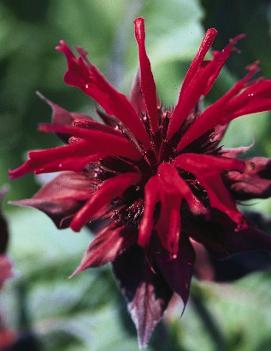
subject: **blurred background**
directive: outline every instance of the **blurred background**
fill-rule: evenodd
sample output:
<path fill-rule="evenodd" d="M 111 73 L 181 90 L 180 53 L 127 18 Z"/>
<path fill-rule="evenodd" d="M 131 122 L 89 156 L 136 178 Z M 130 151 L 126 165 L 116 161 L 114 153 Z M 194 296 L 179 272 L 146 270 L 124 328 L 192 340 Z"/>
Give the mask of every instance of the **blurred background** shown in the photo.
<path fill-rule="evenodd" d="M 136 45 L 133 36 L 133 19 L 137 16 L 144 16 L 146 21 L 147 47 L 161 98 L 165 105 L 171 106 L 176 100 L 180 84 L 191 59 L 196 51 L 205 29 L 214 26 L 220 31 L 214 47 L 220 50 L 235 34 L 244 33 L 248 36 L 238 46 L 242 52 L 233 54 L 209 97 L 209 102 L 217 98 L 246 73 L 244 67 L 255 60 L 260 59 L 263 76 L 271 77 L 271 4 L 269 0 L 248 1 L 210 0 L 81 0 L 76 1 L 66 0 L 0 0 L 0 185 L 9 184 L 10 189 L 7 200 L 32 196 L 39 186 L 39 181 L 30 175 L 12 182 L 8 182 L 7 169 L 16 167 L 25 159 L 27 150 L 57 145 L 58 141 L 54 136 L 42 134 L 36 131 L 37 123 L 50 121 L 50 108 L 34 94 L 37 90 L 53 101 L 71 111 L 83 111 L 93 115 L 95 107 L 90 99 L 77 90 L 64 85 L 63 76 L 66 65 L 62 56 L 53 49 L 60 39 L 64 39 L 71 45 L 80 45 L 88 51 L 90 59 L 102 70 L 112 83 L 127 94 L 137 67 Z M 77 235 L 68 230 L 57 231 L 47 217 L 37 211 L 13 208 L 5 203 L 4 210 L 9 222 L 11 237 L 9 253 L 15 265 L 15 277 L 7 284 L 0 297 L 0 312 L 8 327 L 23 334 L 34 333 L 45 351 L 137 351 L 137 344 L 135 331 L 110 271 L 109 267 L 88 271 L 70 280 L 66 279 L 77 264 L 90 239 L 87 231 Z M 271 351 L 271 271 L 248 274 L 237 281 L 220 284 L 195 280 L 192 287 L 193 298 L 181 319 L 179 310 L 172 308 L 158 328 L 147 350 L 200 351 Z M 249 155 L 271 156 L 271 113 L 262 113 L 232 122 L 223 144 L 231 146 L 255 144 Z M 245 209 L 250 211 L 259 210 L 266 217 L 271 213 L 271 204 L 269 200 L 251 202 Z"/>

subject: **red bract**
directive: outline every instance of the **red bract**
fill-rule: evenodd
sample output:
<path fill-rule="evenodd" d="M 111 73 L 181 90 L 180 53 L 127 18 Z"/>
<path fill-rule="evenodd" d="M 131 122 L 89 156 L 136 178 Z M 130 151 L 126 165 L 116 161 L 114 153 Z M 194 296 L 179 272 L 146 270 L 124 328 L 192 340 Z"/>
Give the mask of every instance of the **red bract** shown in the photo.
<path fill-rule="evenodd" d="M 220 257 L 243 251 L 258 250 L 271 250 L 271 237 L 255 227 L 237 208 L 237 200 L 269 197 L 271 193 L 270 160 L 265 158 L 238 159 L 238 154 L 247 150 L 243 148 L 228 150 L 218 146 L 230 121 L 242 115 L 271 109 L 271 80 L 261 78 L 253 79 L 254 74 L 258 72 L 258 63 L 248 66 L 248 73 L 215 103 L 200 111 L 198 101 L 208 94 L 225 63 L 243 36 L 237 36 L 220 52 L 216 51 L 210 60 L 204 59 L 218 32 L 214 29 L 208 30 L 186 75 L 175 108 L 166 110 L 159 101 L 149 59 L 146 52 L 145 43 L 144 20 L 139 18 L 135 20 L 135 36 L 138 46 L 140 67 L 129 99 L 115 89 L 88 59 L 84 50 L 77 48 L 78 55 L 74 54 L 63 40 L 56 48 L 66 56 L 68 68 L 64 78 L 66 83 L 76 87 L 95 100 L 104 111 L 98 110 L 102 123 L 84 114 L 69 112 L 47 100 L 53 111 L 52 123 L 40 125 L 39 131 L 56 133 L 66 144 L 50 149 L 30 151 L 28 160 L 20 167 L 9 172 L 13 179 L 28 173 L 61 172 L 54 180 L 42 187 L 32 199 L 16 201 L 15 204 L 35 207 L 48 214 L 59 228 L 70 227 L 77 232 L 87 224 L 96 223 L 96 236 L 87 250 L 76 272 L 80 272 L 88 268 L 111 262 L 137 328 L 141 346 L 145 345 L 167 306 L 174 292 L 180 295 L 185 305 L 187 301 L 195 256 L 190 239 L 204 245 L 208 252 Z"/>

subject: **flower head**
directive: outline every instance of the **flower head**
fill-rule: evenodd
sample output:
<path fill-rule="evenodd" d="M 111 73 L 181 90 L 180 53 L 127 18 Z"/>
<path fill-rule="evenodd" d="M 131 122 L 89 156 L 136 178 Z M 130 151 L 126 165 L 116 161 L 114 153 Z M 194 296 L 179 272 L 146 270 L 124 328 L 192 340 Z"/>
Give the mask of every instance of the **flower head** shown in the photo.
<path fill-rule="evenodd" d="M 78 47 L 76 56 L 63 40 L 56 48 L 66 56 L 68 68 L 64 78 L 67 84 L 79 88 L 98 103 L 101 122 L 80 113 L 69 112 L 47 100 L 53 111 L 52 124 L 40 124 L 39 131 L 55 133 L 65 142 L 64 146 L 29 152 L 27 161 L 20 167 L 9 172 L 12 179 L 29 173 L 61 172 L 54 180 L 43 186 L 32 199 L 16 201 L 16 204 L 35 207 L 47 213 L 59 228 L 71 227 L 76 232 L 86 225 L 95 225 L 96 238 L 91 242 L 75 274 L 88 268 L 112 262 L 115 275 L 127 300 L 129 309 L 137 328 L 141 345 L 146 344 L 155 326 L 161 318 L 174 292 L 180 295 L 185 306 L 187 302 L 195 257 L 192 241 L 202 244 L 208 251 L 220 257 L 245 250 L 271 250 L 271 238 L 251 223 L 237 208 L 237 200 L 269 197 L 271 193 L 271 159 L 257 157 L 243 161 L 237 157 L 245 148 L 225 149 L 219 144 L 230 122 L 240 116 L 271 109 L 271 80 L 253 77 L 259 70 L 257 62 L 247 67 L 247 74 L 217 101 L 202 111 L 198 101 L 211 90 L 220 72 L 242 35 L 236 37 L 221 51 L 216 51 L 210 60 L 204 59 L 218 32 L 213 28 L 208 30 L 188 70 L 181 88 L 176 106 L 167 110 L 159 101 L 149 59 L 145 47 L 144 19 L 138 17 L 135 21 L 135 36 L 138 47 L 139 61 L 139 70 L 129 98 L 118 91 L 109 83 L 94 64 L 88 60 L 86 52 Z"/>

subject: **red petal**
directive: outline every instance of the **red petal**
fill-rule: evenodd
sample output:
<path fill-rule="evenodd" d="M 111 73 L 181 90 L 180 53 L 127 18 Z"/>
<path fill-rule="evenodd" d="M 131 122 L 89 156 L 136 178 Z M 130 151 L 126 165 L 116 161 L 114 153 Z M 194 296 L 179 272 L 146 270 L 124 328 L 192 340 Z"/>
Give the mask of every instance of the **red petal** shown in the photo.
<path fill-rule="evenodd" d="M 244 163 L 238 160 L 206 155 L 184 153 L 176 158 L 175 162 L 177 166 L 193 174 L 205 189 L 207 191 L 211 207 L 215 208 L 225 213 L 239 226 L 244 225 L 243 217 L 236 207 L 234 200 L 231 197 L 230 193 L 222 181 L 221 174 L 224 171 L 235 169 L 242 171 L 244 170 Z"/>
<path fill-rule="evenodd" d="M 42 124 L 38 129 L 44 132 L 55 132 L 67 134 L 86 140 L 91 145 L 87 146 L 89 152 L 95 152 L 104 153 L 113 156 L 113 155 L 125 157 L 133 159 L 138 159 L 142 157 L 141 153 L 137 150 L 135 146 L 129 142 L 126 138 L 121 135 L 113 135 L 110 133 L 99 130 L 94 130 L 76 127 L 72 127 L 59 125 L 46 124 Z"/>
<path fill-rule="evenodd" d="M 37 165 L 33 170 L 34 173 L 37 174 L 54 172 L 63 171 L 71 171 L 78 172 L 82 171 L 85 167 L 91 163 L 93 163 L 97 162 L 103 158 L 105 156 L 102 154 L 93 154 L 95 155 L 85 156 L 81 156 L 69 157 L 61 158 L 61 160 L 57 159 L 57 160 L 45 163 L 41 165 Z"/>
<path fill-rule="evenodd" d="M 214 41 L 218 33 L 216 29 L 214 28 L 209 28 L 205 34 L 205 35 L 195 56 L 186 74 L 181 88 L 181 92 L 185 89 L 187 85 L 189 85 L 191 81 L 195 75 L 202 66 L 204 62 L 205 57 L 207 53 L 213 44 Z"/>
<path fill-rule="evenodd" d="M 87 60 L 86 55 L 81 49 L 78 49 L 80 56 L 76 57 L 64 41 L 60 41 L 59 45 L 57 46 L 57 50 L 63 52 L 66 57 L 68 65 L 68 70 L 65 75 L 65 82 L 68 84 L 79 88 L 98 102 L 109 115 L 115 115 L 134 135 L 148 150 L 150 147 L 150 143 L 148 135 L 141 120 L 128 100 L 123 94 L 114 89 L 111 85 L 103 76 L 95 66 Z"/>
<path fill-rule="evenodd" d="M 27 161 L 16 169 L 9 171 L 9 175 L 11 179 L 14 179 L 22 176 L 28 173 L 37 173 L 52 172 L 66 170 L 80 170 L 88 163 L 97 161 L 101 158 L 102 154 L 98 154 L 96 153 L 91 155 L 91 149 L 90 144 L 84 141 L 80 141 L 80 142 L 63 146 L 48 149 L 32 151 L 28 153 L 29 159 Z"/>
<path fill-rule="evenodd" d="M 151 69 L 151 65 L 145 49 L 145 37 L 144 18 L 138 18 L 134 21 L 135 27 L 135 35 L 138 46 L 139 59 L 140 65 L 140 76 L 141 90 L 143 94 L 145 101 L 150 121 L 151 130 L 154 134 L 158 128 L 158 112 L 157 108 L 158 104 L 157 102 L 156 87 L 155 83 Z"/>
<path fill-rule="evenodd" d="M 195 214 L 206 214 L 206 209 L 203 205 L 193 193 L 189 186 L 182 178 L 178 173 L 175 167 L 167 163 L 162 163 L 158 169 L 158 173 L 161 177 L 162 181 L 164 181 L 166 186 L 169 191 L 171 188 L 174 193 L 179 192 L 180 196 L 185 199 L 189 206 L 191 211 Z"/>
<path fill-rule="evenodd" d="M 203 60 L 204 56 L 212 43 L 216 34 L 215 30 L 211 29 L 209 33 L 207 32 L 206 38 L 206 43 L 203 42 L 200 53 L 198 53 L 199 57 L 196 56 L 195 67 L 190 73 L 184 89 L 181 90 L 178 101 L 170 120 L 167 133 L 167 138 L 170 139 L 179 129 L 202 95 L 206 95 L 212 87 L 220 72 L 231 53 L 235 45 L 243 36 L 241 35 L 234 38 L 230 42 L 221 52 L 216 52 L 212 60 L 204 64 Z M 197 71 L 193 70 L 197 67 Z"/>
<path fill-rule="evenodd" d="M 178 254 L 179 248 L 179 240 L 181 232 L 181 225 L 180 210 L 181 200 L 180 196 L 170 195 L 164 191 L 163 191 L 160 197 L 161 207 L 158 221 L 156 225 L 156 229 L 161 242 L 164 248 L 168 251 L 172 258 L 176 258 Z"/>
<path fill-rule="evenodd" d="M 223 96 L 213 104 L 208 107 L 199 117 L 191 127 L 187 131 L 182 138 L 177 146 L 177 150 L 180 151 L 210 130 L 221 124 L 227 124 L 234 119 L 240 116 L 252 113 L 270 110 L 271 108 L 271 80 L 260 80 L 251 84 L 249 81 L 254 74 L 259 70 L 257 63 L 254 64 L 249 66 L 249 72 L 243 79 L 238 82 Z"/>
<path fill-rule="evenodd" d="M 144 99 L 141 88 L 140 76 L 140 72 L 137 72 L 133 83 L 132 86 L 130 94 L 130 100 L 134 108 L 138 114 L 139 115 L 146 112 L 146 107 Z"/>
<path fill-rule="evenodd" d="M 237 159 L 209 155 L 192 153 L 183 153 L 174 159 L 174 163 L 178 166 L 184 167 L 189 172 L 189 166 L 192 169 L 196 169 L 200 172 L 209 173 L 226 171 L 233 170 L 237 170 L 241 172 L 245 170 L 245 162 Z"/>
<path fill-rule="evenodd" d="M 86 203 L 74 217 L 71 223 L 71 228 L 75 231 L 80 231 L 81 228 L 91 220 L 92 220 L 97 213 L 105 206 L 109 206 L 114 198 L 121 196 L 124 191 L 129 187 L 139 182 L 140 178 L 138 174 L 134 173 L 125 173 L 120 175 L 116 176 L 105 181 L 93 195 L 90 200 Z"/>
<path fill-rule="evenodd" d="M 73 276 L 91 267 L 95 267 L 103 265 L 112 262 L 122 253 L 136 241 L 135 233 L 130 233 L 124 230 L 124 226 L 118 227 L 111 226 L 105 228 L 99 233 L 95 237 L 89 246 L 82 259 L 79 265 L 71 276 Z"/>
<path fill-rule="evenodd" d="M 144 210 L 142 219 L 139 228 L 138 240 L 138 244 L 144 247 L 148 246 L 152 232 L 153 228 L 153 220 L 155 208 L 159 200 L 159 184 L 158 177 L 154 176 L 149 180 L 145 186 L 144 201 Z"/>

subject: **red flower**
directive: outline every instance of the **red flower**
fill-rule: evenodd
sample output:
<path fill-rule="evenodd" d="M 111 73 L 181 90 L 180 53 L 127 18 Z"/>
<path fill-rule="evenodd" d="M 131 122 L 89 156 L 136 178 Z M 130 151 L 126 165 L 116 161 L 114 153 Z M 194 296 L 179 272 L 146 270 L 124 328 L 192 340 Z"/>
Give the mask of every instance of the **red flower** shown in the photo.
<path fill-rule="evenodd" d="M 7 222 L 1 211 L 1 207 L 0 209 L 0 290 L 3 285 L 7 279 L 9 279 L 12 275 L 13 274 L 12 269 L 12 265 L 10 259 L 5 255 L 7 248 L 9 236 Z M 0 207 L 3 198 L 6 192 L 7 191 L 4 188 L 0 189 Z"/>
<path fill-rule="evenodd" d="M 223 96 L 203 111 L 199 107 L 198 100 L 208 94 L 220 72 L 242 35 L 232 39 L 223 50 L 214 52 L 212 60 L 204 60 L 217 34 L 214 28 L 208 30 L 184 79 L 176 106 L 172 109 L 165 109 L 157 97 L 156 87 L 145 47 L 144 19 L 135 19 L 135 35 L 138 46 L 140 68 L 129 99 L 113 88 L 96 67 L 87 58 L 86 51 L 77 47 L 77 57 L 63 40 L 56 48 L 66 56 L 68 67 L 65 77 L 65 82 L 80 89 L 98 103 L 104 111 L 97 110 L 103 124 L 81 113 L 71 113 L 47 100 L 53 111 L 52 123 L 40 125 L 39 131 L 56 133 L 65 141 L 65 145 L 50 149 L 29 151 L 29 159 L 20 167 L 9 172 L 12 179 L 28 173 L 61 172 L 55 179 L 46 185 L 31 199 L 17 201 L 16 204 L 35 207 L 47 213 L 59 228 L 71 227 L 76 232 L 88 224 L 96 224 L 97 235 L 88 248 L 76 272 L 113 261 L 113 269 L 128 302 L 128 306 L 137 328 L 141 345 L 146 344 L 155 326 L 160 319 L 174 291 L 181 296 L 185 305 L 188 299 L 190 282 L 193 271 L 194 252 L 190 239 L 203 244 L 207 250 L 221 257 L 237 252 L 251 250 L 271 250 L 271 238 L 256 227 L 237 209 L 236 200 L 270 197 L 271 191 L 271 161 L 266 158 L 255 158 L 244 161 L 236 157 L 246 149 L 225 150 L 219 144 L 230 121 L 240 116 L 271 109 L 271 80 L 253 77 L 258 71 L 258 64 L 254 63 L 247 68 L 248 73 Z"/>

